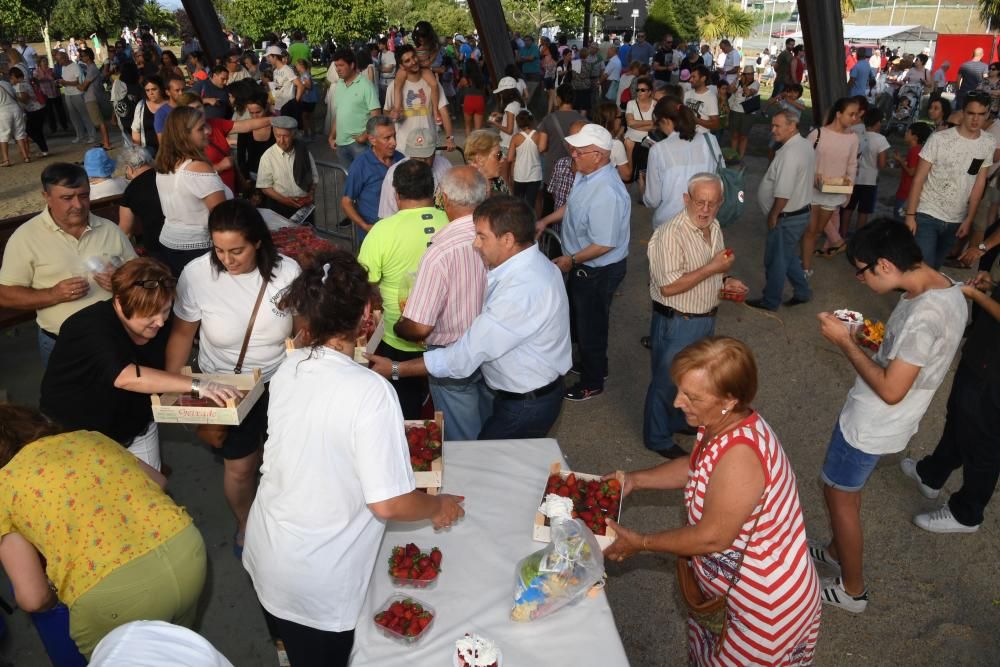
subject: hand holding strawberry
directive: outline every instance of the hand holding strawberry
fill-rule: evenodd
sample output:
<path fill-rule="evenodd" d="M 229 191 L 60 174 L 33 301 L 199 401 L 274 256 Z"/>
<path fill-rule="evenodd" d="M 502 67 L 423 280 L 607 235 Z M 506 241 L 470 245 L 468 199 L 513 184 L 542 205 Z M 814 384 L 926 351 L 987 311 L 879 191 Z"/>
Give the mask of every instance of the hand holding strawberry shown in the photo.
<path fill-rule="evenodd" d="M 604 559 L 620 562 L 644 550 L 643 545 L 644 538 L 642 534 L 623 527 L 611 518 L 607 519 L 608 526 L 616 532 L 617 538 L 613 543 L 604 550 Z"/>
<path fill-rule="evenodd" d="M 634 490 L 634 481 L 632 475 L 626 472 L 622 473 L 623 482 L 618 480 L 618 472 L 607 473 L 601 477 L 602 481 L 610 483 L 613 479 L 616 482 L 620 491 L 620 498 L 624 499 L 626 497 Z"/>

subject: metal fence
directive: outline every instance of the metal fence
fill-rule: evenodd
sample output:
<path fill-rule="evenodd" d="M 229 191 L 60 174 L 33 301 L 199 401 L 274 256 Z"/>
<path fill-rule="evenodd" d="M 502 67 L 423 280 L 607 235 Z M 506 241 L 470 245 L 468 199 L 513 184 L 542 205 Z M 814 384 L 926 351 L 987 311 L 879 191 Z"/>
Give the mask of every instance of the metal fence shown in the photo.
<path fill-rule="evenodd" d="M 352 251 L 357 251 L 357 245 L 356 226 L 351 222 L 347 225 L 341 226 L 340 222 L 346 219 L 346 214 L 342 205 L 342 201 L 347 175 L 347 171 L 338 163 L 321 160 L 315 161 L 319 174 L 319 181 L 316 191 L 316 201 L 315 224 L 318 231 L 326 235 L 347 241 L 351 244 Z"/>

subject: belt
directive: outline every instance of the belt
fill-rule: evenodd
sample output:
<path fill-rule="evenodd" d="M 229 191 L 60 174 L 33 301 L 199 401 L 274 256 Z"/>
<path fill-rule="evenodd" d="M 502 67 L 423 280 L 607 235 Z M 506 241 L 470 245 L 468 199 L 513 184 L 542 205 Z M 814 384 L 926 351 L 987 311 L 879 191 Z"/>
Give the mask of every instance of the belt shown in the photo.
<path fill-rule="evenodd" d="M 795 211 L 783 212 L 778 214 L 778 219 L 795 216 L 807 213 L 810 211 L 810 206 L 806 204 L 806 206 Z"/>
<path fill-rule="evenodd" d="M 706 313 L 688 313 L 680 311 L 655 301 L 653 301 L 653 310 L 658 313 L 668 318 L 676 317 L 681 317 L 686 319 L 714 317 L 718 311 L 718 306 Z"/>
<path fill-rule="evenodd" d="M 540 398 L 553 392 L 554 391 L 563 387 L 562 377 L 559 377 L 550 383 L 540 388 L 524 393 L 517 393 L 500 390 L 494 390 L 496 396 L 502 399 L 514 401 L 530 400 Z"/>
<path fill-rule="evenodd" d="M 58 336 L 57 335 L 46 330 L 41 328 L 39 328 L 40 333 L 41 333 L 45 336 L 53 340 L 57 340 Z"/>

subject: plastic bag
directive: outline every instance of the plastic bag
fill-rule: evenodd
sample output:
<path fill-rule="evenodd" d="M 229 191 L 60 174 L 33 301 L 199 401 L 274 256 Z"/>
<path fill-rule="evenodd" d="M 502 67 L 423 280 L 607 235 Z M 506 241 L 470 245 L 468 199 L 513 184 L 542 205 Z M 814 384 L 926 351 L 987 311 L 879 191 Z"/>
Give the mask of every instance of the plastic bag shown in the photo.
<path fill-rule="evenodd" d="M 586 595 L 589 590 L 601 580 L 604 571 L 603 554 L 593 534 L 582 521 L 565 517 L 552 518 L 551 532 L 552 542 L 518 562 L 515 573 L 514 606 L 511 613 L 512 620 L 526 622 L 548 615 Z"/>

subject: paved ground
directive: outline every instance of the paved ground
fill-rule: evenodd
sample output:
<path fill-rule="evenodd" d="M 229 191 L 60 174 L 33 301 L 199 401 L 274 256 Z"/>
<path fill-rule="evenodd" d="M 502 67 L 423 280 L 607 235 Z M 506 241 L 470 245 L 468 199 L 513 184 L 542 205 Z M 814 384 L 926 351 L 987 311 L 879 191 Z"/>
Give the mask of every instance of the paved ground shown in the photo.
<path fill-rule="evenodd" d="M 1000 548 L 1000 514 L 995 506 L 978 534 L 954 537 L 927 534 L 910 524 L 912 514 L 933 508 L 899 472 L 899 454 L 885 458 L 869 482 L 863 511 L 866 530 L 867 579 L 872 596 L 867 613 L 857 617 L 834 609 L 824 614 L 817 659 L 820 665 L 889 664 L 932 665 L 1000 665 L 996 631 L 1000 623 L 1000 568 L 994 555 Z M 815 313 L 847 306 L 884 321 L 898 297 L 876 297 L 857 281 L 842 258 L 816 261 L 814 302 L 770 316 L 741 305 L 723 303 L 717 332 L 746 340 L 755 351 L 760 369 L 760 390 L 755 405 L 779 435 L 796 471 L 809 534 L 821 538 L 829 536 L 817 477 L 827 439 L 854 375 L 845 359 L 819 335 Z M 566 404 L 554 433 L 575 470 L 595 472 L 646 467 L 662 461 L 644 450 L 641 440 L 642 405 L 649 376 L 648 352 L 637 343 L 649 326 L 645 243 L 650 234 L 650 211 L 635 207 L 629 271 L 613 308 L 610 380 L 605 395 L 585 403 Z M 221 492 L 221 462 L 182 428 L 164 428 L 164 456 L 174 468 L 170 492 L 192 513 L 209 546 L 210 573 L 200 631 L 239 667 L 270 666 L 277 664 L 248 578 L 230 552 L 231 520 Z M 609 566 L 608 592 L 630 661 L 636 665 L 676 665 L 685 663 L 685 629 L 670 557 L 645 556 Z M 734 273 L 746 281 L 756 296 L 762 285 L 763 217 L 754 204 L 757 183 L 766 165 L 763 158 L 749 158 L 748 205 L 744 218 L 725 234 L 737 255 Z M 32 326 L 0 336 L 0 387 L 8 390 L 11 401 L 35 404 L 40 374 Z M 681 494 L 640 492 L 626 502 L 622 522 L 645 532 L 682 525 Z M 37 639 L 21 612 L 7 619 L 12 632 L 0 647 L 0 660 L 24 667 L 47 664 Z M 919 456 L 933 448 L 942 426 L 950 375 L 910 444 L 910 452 Z M 945 488 L 956 491 L 961 481 L 957 474 Z M 896 186 L 887 182 L 881 190 L 886 197 Z M 957 278 L 969 272 L 948 271 Z"/>

